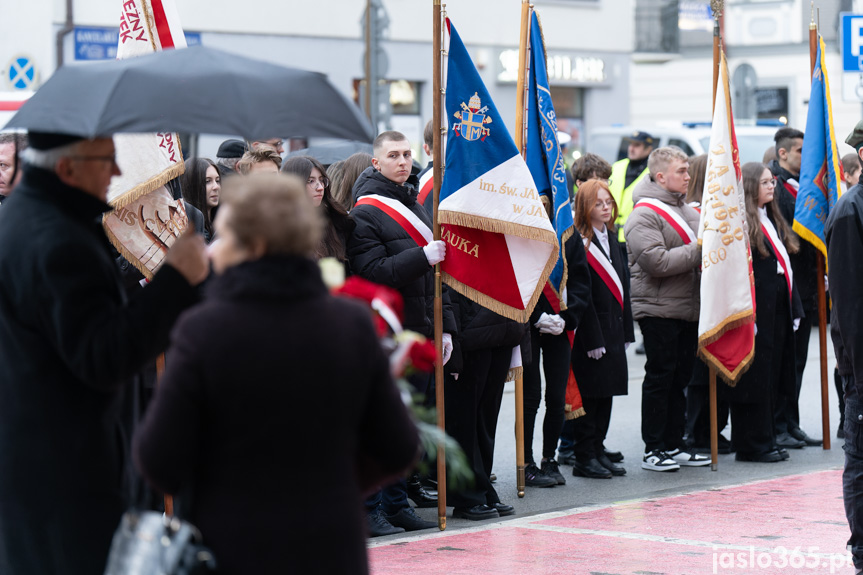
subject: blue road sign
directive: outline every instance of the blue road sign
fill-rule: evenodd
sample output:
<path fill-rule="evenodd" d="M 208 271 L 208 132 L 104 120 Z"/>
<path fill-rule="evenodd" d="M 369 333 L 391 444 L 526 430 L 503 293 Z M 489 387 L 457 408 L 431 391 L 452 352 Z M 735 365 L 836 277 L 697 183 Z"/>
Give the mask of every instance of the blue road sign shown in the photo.
<path fill-rule="evenodd" d="M 13 59 L 10 64 L 8 72 L 8 79 L 12 87 L 19 90 L 28 90 L 33 88 L 36 77 L 36 69 L 34 63 L 26 57 L 22 56 Z"/>
<path fill-rule="evenodd" d="M 119 40 L 119 28 L 108 28 L 76 27 L 74 36 L 75 60 L 97 60 L 116 59 Z M 185 32 L 186 41 L 188 46 L 201 45 L 201 33 Z"/>
<path fill-rule="evenodd" d="M 843 71 L 848 72 L 863 72 L 863 14 L 841 13 L 841 47 L 843 67 Z"/>

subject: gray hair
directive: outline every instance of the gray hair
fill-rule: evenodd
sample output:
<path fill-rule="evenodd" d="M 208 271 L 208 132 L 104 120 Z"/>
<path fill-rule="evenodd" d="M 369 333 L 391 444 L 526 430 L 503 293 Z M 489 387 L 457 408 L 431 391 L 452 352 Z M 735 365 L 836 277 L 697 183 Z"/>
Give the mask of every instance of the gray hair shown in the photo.
<path fill-rule="evenodd" d="M 19 153 L 28 147 L 28 142 L 26 134 L 21 132 L 0 132 L 0 145 L 7 144 L 16 144 Z"/>
<path fill-rule="evenodd" d="M 53 171 L 58 161 L 62 158 L 75 154 L 81 141 L 77 141 L 59 147 L 48 150 L 37 150 L 31 147 L 26 149 L 22 154 L 23 161 L 35 167 Z"/>
<path fill-rule="evenodd" d="M 664 172 L 672 161 L 676 160 L 688 162 L 688 155 L 679 147 L 672 145 L 655 149 L 650 155 L 648 159 L 648 167 L 651 178 L 655 180 L 657 174 Z"/>
<path fill-rule="evenodd" d="M 217 166 L 225 167 L 232 170 L 236 170 L 236 166 L 240 159 L 238 156 L 234 158 L 217 158 L 215 162 Z"/>

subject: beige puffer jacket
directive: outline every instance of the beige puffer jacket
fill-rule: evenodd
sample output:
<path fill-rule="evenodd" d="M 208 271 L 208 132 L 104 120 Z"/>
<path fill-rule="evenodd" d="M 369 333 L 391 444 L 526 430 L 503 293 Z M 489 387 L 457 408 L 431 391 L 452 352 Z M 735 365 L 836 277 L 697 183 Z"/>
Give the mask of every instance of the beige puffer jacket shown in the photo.
<path fill-rule="evenodd" d="M 651 317 L 697 321 L 699 317 L 701 251 L 696 240 L 686 245 L 678 233 L 665 219 L 653 210 L 645 207 L 636 207 L 626 221 L 624 232 L 631 275 L 631 301 L 634 320 Z M 679 215 L 696 231 L 699 223 L 699 213 L 684 202 L 685 196 L 668 191 L 648 178 L 643 181 L 634 191 L 633 198 L 636 203 L 641 199 L 652 198 L 662 202 Z"/>

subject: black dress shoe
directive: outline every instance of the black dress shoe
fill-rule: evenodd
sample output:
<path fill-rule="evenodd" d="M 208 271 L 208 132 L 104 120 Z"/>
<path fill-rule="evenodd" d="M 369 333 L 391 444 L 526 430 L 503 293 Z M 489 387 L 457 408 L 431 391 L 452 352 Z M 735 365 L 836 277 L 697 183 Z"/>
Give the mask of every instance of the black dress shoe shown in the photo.
<path fill-rule="evenodd" d="M 418 478 L 413 482 L 412 478 L 407 481 L 407 497 L 413 501 L 417 508 L 430 508 L 437 507 L 438 501 L 437 495 L 431 493 L 423 487 Z"/>
<path fill-rule="evenodd" d="M 455 507 L 453 510 L 453 517 L 462 518 L 475 521 L 497 518 L 499 514 L 497 509 L 484 504 L 480 504 L 469 508 L 463 507 Z"/>
<path fill-rule="evenodd" d="M 438 526 L 436 522 L 426 521 L 417 515 L 413 508 L 407 507 L 401 509 L 393 515 L 388 515 L 386 518 L 392 525 L 403 528 L 407 531 L 413 531 L 433 528 Z"/>
<path fill-rule="evenodd" d="M 780 447 L 795 449 L 803 449 L 807 444 L 803 441 L 795 438 L 788 433 L 784 433 L 776 436 L 776 444 Z"/>
<path fill-rule="evenodd" d="M 515 514 L 515 510 L 512 505 L 504 504 L 500 502 L 496 502 L 490 506 L 497 511 L 500 517 L 509 516 Z"/>
<path fill-rule="evenodd" d="M 596 459 L 600 465 L 612 473 L 613 476 L 622 476 L 626 475 L 626 470 L 621 466 L 611 461 L 608 457 L 601 453 Z"/>
<path fill-rule="evenodd" d="M 612 477 L 612 473 L 598 462 L 594 457 L 586 462 L 576 461 L 573 467 L 573 475 L 588 478 L 598 478 L 607 479 Z"/>
<path fill-rule="evenodd" d="M 787 460 L 791 457 L 790 456 L 788 452 L 785 448 L 779 447 L 778 447 L 774 450 L 779 453 L 783 460 Z"/>
<path fill-rule="evenodd" d="M 814 439 L 808 436 L 802 429 L 799 428 L 794 430 L 790 430 L 789 433 L 792 437 L 800 441 L 802 441 L 808 446 L 822 446 L 823 441 L 819 439 Z"/>
<path fill-rule="evenodd" d="M 405 529 L 400 527 L 396 527 L 389 523 L 382 512 L 378 511 L 373 511 L 367 515 L 367 521 L 369 529 L 369 536 L 374 537 L 390 535 L 405 532 Z"/>
<path fill-rule="evenodd" d="M 738 451 L 735 456 L 735 460 L 743 462 L 778 462 L 784 460 L 778 451 L 774 450 L 763 453 L 747 453 Z"/>
<path fill-rule="evenodd" d="M 607 449 L 603 450 L 605 456 L 613 463 L 620 463 L 625 459 L 622 453 L 618 451 L 611 451 Z"/>

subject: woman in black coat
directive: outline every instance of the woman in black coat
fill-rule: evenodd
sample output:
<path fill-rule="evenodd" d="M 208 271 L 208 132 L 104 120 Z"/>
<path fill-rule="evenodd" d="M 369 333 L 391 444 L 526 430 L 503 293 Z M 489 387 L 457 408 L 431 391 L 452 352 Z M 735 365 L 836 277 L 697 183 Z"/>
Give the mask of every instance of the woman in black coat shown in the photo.
<path fill-rule="evenodd" d="M 803 314 L 802 305 L 794 283 L 788 254 L 799 250 L 799 240 L 783 217 L 774 198 L 775 181 L 769 169 L 761 163 L 754 162 L 743 165 L 742 171 L 751 249 L 756 303 L 756 321 L 755 354 L 752 365 L 734 387 L 721 386 L 731 405 L 732 443 L 736 451 L 736 459 L 740 461 L 775 462 L 787 458 L 787 454 L 777 449 L 773 420 L 775 402 L 779 395 L 793 393 L 796 389 L 794 345 L 793 331 Z"/>
<path fill-rule="evenodd" d="M 320 238 L 320 223 L 299 179 L 281 174 L 236 178 L 227 184 L 216 226 L 221 238 L 212 250 L 213 268 L 219 276 L 212 281 L 207 301 L 184 315 L 176 327 L 164 377 L 134 441 L 135 462 L 148 482 L 165 493 L 187 495 L 185 518 L 197 526 L 218 561 L 220 574 L 367 573 L 362 494 L 400 474 L 416 460 L 418 433 L 390 377 L 388 362 L 374 332 L 369 311 L 353 302 L 330 296 L 310 255 Z M 302 462 L 314 462 L 314 479 L 299 471 Z"/>
<path fill-rule="evenodd" d="M 591 302 L 585 311 L 574 341 L 572 356 L 572 368 L 582 396 L 585 414 L 573 421 L 576 441 L 574 448 L 575 456 L 574 474 L 594 478 L 608 477 L 625 474 L 624 468 L 610 461 L 604 452 L 603 446 L 610 422 L 613 397 L 628 394 L 628 371 L 626 355 L 628 344 L 634 341 L 634 328 L 629 293 L 629 274 L 626 258 L 610 225 L 617 218 L 617 206 L 604 180 L 592 179 L 583 184 L 576 195 L 575 208 L 575 225 L 585 245 L 591 276 Z"/>

